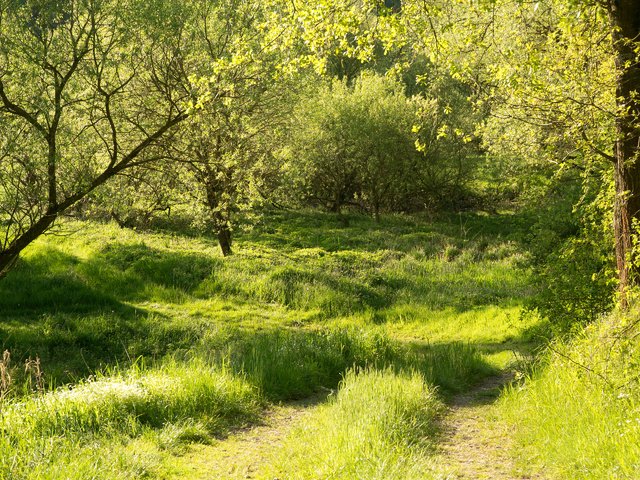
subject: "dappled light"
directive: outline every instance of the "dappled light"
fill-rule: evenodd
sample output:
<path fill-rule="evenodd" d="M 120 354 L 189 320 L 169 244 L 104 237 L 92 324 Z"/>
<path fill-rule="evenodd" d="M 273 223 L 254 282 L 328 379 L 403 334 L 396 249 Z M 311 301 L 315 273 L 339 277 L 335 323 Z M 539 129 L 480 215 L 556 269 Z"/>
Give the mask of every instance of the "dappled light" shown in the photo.
<path fill-rule="evenodd" d="M 221 480 L 591 480 L 640 478 L 640 383 L 638 374 L 640 267 L 640 0 L 601 1 L 295 0 L 0 0 L 0 480 L 150 479 Z"/>

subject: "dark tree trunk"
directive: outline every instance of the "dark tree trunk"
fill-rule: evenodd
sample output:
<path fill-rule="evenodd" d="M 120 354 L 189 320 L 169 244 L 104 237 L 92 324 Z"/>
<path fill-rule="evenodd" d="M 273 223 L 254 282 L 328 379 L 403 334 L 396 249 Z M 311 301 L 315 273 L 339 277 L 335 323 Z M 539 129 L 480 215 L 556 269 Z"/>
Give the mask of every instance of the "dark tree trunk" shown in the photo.
<path fill-rule="evenodd" d="M 220 247 L 222 252 L 225 257 L 232 255 L 232 244 L 231 233 L 228 227 L 225 226 L 218 229 L 217 235 Z"/>
<path fill-rule="evenodd" d="M 49 229 L 57 217 L 57 213 L 45 215 L 20 236 L 9 248 L 0 252 L 0 278 L 3 278 L 13 266 L 17 260 L 21 251 Z"/>
<path fill-rule="evenodd" d="M 228 214 L 224 214 L 221 210 L 221 195 L 223 191 L 223 187 L 217 179 L 217 172 L 209 169 L 205 178 L 206 196 L 206 204 L 211 211 L 213 222 L 213 230 L 217 236 L 222 253 L 226 257 L 232 255 L 232 240 Z"/>
<path fill-rule="evenodd" d="M 638 284 L 639 267 L 632 259 L 634 237 L 639 230 L 640 214 L 640 101 L 640 66 L 638 62 L 638 54 L 633 51 L 640 41 L 640 0 L 610 0 L 608 6 L 612 29 L 613 44 L 616 56 L 615 61 L 617 73 L 616 80 L 616 92 L 618 112 L 616 121 L 615 166 L 614 172 L 616 193 L 614 212 L 614 224 L 616 256 L 622 307 L 627 307 L 626 291 L 630 287 Z"/>

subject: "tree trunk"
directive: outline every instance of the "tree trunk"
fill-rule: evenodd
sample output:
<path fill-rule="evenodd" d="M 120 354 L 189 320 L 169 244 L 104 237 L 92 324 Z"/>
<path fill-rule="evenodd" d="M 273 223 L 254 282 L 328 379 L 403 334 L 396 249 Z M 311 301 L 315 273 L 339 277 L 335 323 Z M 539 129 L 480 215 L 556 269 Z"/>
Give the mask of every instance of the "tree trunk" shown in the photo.
<path fill-rule="evenodd" d="M 614 212 L 614 225 L 617 268 L 619 277 L 620 303 L 623 308 L 628 307 L 627 290 L 638 283 L 639 266 L 632 259 L 634 237 L 639 232 L 640 212 L 640 125 L 640 66 L 638 62 L 638 54 L 633 51 L 640 41 L 640 0 L 610 0 L 608 5 L 612 31 L 613 44 L 616 56 L 615 61 L 617 73 L 616 80 L 616 94 L 618 111 L 616 120 L 615 167 L 614 173 L 616 193 Z"/>
<path fill-rule="evenodd" d="M 232 250 L 231 246 L 232 244 L 231 233 L 228 227 L 225 226 L 218 229 L 217 235 L 218 239 L 222 252 L 225 257 L 232 255 Z"/>
<path fill-rule="evenodd" d="M 28 229 L 28 230 L 18 237 L 14 243 L 8 248 L 6 250 L 0 251 L 0 279 L 5 277 L 6 275 L 16 262 L 21 252 L 25 248 L 46 231 L 53 223 L 57 217 L 57 213 L 45 215 Z"/>

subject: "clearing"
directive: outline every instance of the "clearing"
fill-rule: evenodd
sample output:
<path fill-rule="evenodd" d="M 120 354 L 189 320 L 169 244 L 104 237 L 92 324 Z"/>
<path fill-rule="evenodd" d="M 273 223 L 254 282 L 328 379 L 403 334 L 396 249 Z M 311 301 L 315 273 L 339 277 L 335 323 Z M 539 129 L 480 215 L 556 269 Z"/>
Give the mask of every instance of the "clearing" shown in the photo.
<path fill-rule="evenodd" d="M 38 355 L 48 385 L 81 385 L 95 404 L 88 410 L 62 390 L 55 398 L 65 402 L 24 426 L 19 409 L 40 410 L 35 397 L 5 418 L 4 456 L 0 465 L 15 478 L 139 478 L 264 478 L 275 457 L 282 459 L 298 447 L 290 436 L 334 413 L 324 408 L 327 390 L 344 391 L 340 379 L 355 366 L 356 375 L 363 367 L 392 371 L 380 377 L 380 388 L 354 380 L 353 404 L 386 390 L 388 397 L 380 400 L 380 414 L 400 412 L 407 425 L 387 425 L 382 417 L 376 426 L 376 458 L 372 458 L 367 438 L 346 456 L 331 450 L 333 439 L 314 446 L 316 452 L 297 451 L 298 462 L 325 456 L 324 466 L 336 463 L 343 479 L 375 472 L 378 479 L 469 478 L 511 478 L 504 432 L 492 416 L 496 388 L 506 377 L 495 377 L 532 352 L 536 320 L 519 318 L 523 303 L 532 290 L 523 241 L 529 221 L 516 215 L 491 216 L 470 214 L 436 221 L 406 216 L 385 218 L 381 224 L 355 214 L 347 225 L 328 214 L 282 212 L 268 215 L 237 236 L 235 256 L 221 259 L 214 239 L 173 230 L 138 232 L 87 222 L 66 222 L 61 231 L 72 236 L 46 236 L 29 249 L 14 272 L 0 284 L 0 327 L 6 349 L 11 351 L 13 378 L 33 390 L 39 379 L 19 366 Z M 441 395 L 425 411 L 418 384 L 402 372 L 419 371 L 426 391 L 436 386 Z M 430 426 L 444 400 L 449 405 L 441 438 Z M 369 412 L 354 412 L 353 424 L 366 431 Z M 348 423 L 327 434 L 347 440 L 353 429 Z M 403 385 L 411 386 L 415 399 L 396 396 Z M 35 456 L 41 444 L 47 444 L 47 457 Z M 414 469 L 415 463 L 429 464 L 428 473 Z M 8 399 L 19 396 L 21 387 L 9 391 Z M 211 404 L 212 416 L 201 408 Z"/>

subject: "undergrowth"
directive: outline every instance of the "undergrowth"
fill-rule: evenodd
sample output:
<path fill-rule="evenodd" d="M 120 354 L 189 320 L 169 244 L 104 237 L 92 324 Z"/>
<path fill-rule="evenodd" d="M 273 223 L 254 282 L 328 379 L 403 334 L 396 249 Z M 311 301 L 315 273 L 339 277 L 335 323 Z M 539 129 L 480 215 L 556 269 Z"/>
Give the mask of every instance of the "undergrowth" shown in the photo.
<path fill-rule="evenodd" d="M 548 351 L 548 356 L 523 385 L 513 388 L 502 400 L 501 411 L 516 430 L 517 457 L 524 468 L 534 471 L 543 469 L 555 479 L 640 479 L 640 342 L 637 325 L 630 325 L 637 321 L 638 311 L 637 307 L 628 314 L 615 313 L 591 326 L 571 341 L 552 343 Z"/>

